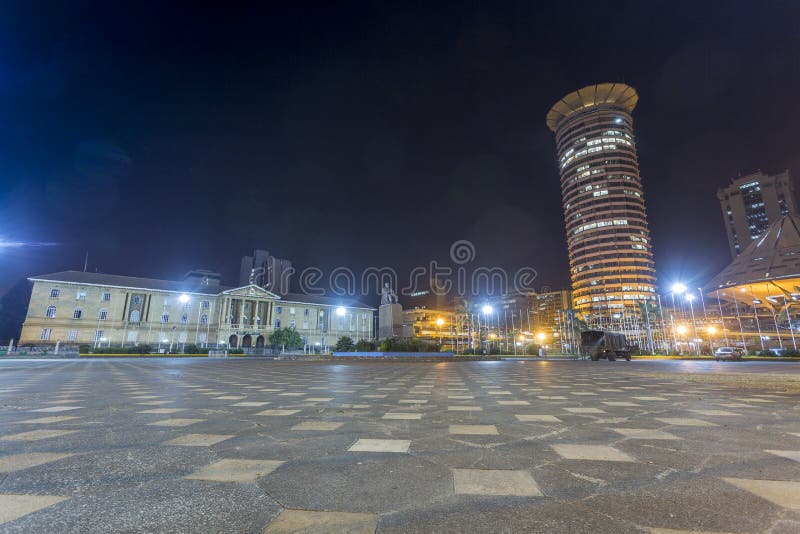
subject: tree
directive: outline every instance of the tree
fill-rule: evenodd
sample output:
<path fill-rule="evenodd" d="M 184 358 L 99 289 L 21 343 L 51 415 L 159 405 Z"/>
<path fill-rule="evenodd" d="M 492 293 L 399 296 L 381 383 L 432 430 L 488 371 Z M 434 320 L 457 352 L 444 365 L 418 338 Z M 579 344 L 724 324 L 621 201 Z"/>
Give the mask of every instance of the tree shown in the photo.
<path fill-rule="evenodd" d="M 338 339 L 336 344 L 334 350 L 338 352 L 351 352 L 355 350 L 355 345 L 352 339 L 348 336 L 343 336 Z"/>
<path fill-rule="evenodd" d="M 269 337 L 269 341 L 272 346 L 281 346 L 282 352 L 286 350 L 287 346 L 290 349 L 302 347 L 304 343 L 302 338 L 298 332 L 292 328 L 285 327 L 275 330 Z"/>

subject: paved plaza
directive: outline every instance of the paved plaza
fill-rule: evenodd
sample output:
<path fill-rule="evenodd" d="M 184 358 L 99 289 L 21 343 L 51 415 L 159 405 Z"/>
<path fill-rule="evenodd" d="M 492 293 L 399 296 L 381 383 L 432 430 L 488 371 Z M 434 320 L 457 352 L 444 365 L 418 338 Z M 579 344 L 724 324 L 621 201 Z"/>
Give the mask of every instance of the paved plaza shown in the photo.
<path fill-rule="evenodd" d="M 530 361 L 413 363 L 374 362 L 324 363 L 231 359 L 0 361 L 0 532 L 677 532 L 800 532 L 800 395 L 796 388 L 686 381 L 671 373 L 731 371 L 742 373 L 796 374 L 800 366 L 755 363 Z"/>

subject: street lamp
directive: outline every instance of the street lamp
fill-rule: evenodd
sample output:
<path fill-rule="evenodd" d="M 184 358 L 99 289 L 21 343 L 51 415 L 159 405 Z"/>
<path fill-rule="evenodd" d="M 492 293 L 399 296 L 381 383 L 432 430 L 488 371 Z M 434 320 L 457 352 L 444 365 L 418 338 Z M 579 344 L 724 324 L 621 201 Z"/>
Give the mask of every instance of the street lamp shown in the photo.
<path fill-rule="evenodd" d="M 682 294 L 687 290 L 687 286 L 682 283 L 678 282 L 673 284 L 671 289 L 673 293 L 677 294 L 678 295 Z"/>
<path fill-rule="evenodd" d="M 178 299 L 181 304 L 186 304 L 190 301 L 190 297 L 186 294 L 184 293 L 179 296 Z"/>
<path fill-rule="evenodd" d="M 444 320 L 440 317 L 436 319 L 435 323 L 436 323 L 439 336 L 439 344 L 441 348 L 442 342 L 441 328 L 444 323 Z"/>
<path fill-rule="evenodd" d="M 693 302 L 694 298 L 695 298 L 693 294 L 686 294 L 685 298 L 689 303 L 690 307 L 690 311 L 692 322 L 694 343 L 696 349 L 696 353 L 699 357 L 700 350 L 699 352 L 699 346 L 696 341 L 697 337 L 695 318 L 693 311 Z"/>

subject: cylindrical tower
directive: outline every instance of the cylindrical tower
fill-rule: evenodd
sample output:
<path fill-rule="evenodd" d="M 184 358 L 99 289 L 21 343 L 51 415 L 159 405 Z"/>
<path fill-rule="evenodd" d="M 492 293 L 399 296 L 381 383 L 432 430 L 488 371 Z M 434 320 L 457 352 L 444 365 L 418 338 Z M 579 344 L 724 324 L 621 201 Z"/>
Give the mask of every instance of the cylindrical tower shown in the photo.
<path fill-rule="evenodd" d="M 619 83 L 605 83 L 585 87 L 566 96 L 556 103 L 547 115 L 546 124 L 555 133 L 573 293 L 573 307 L 593 323 L 627 324 L 627 320 L 641 315 L 642 303 L 655 301 L 656 277 L 633 130 L 631 114 L 639 98 L 633 87 Z"/>

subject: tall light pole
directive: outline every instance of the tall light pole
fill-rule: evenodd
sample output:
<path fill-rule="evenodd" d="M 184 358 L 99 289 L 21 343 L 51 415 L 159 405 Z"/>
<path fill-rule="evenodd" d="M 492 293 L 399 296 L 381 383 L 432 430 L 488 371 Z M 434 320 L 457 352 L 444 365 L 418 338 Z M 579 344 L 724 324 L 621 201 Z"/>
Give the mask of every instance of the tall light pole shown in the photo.
<path fill-rule="evenodd" d="M 441 349 L 442 343 L 442 339 L 441 328 L 444 323 L 444 320 L 440 317 L 436 319 L 436 323 L 439 336 L 439 343 Z"/>
<path fill-rule="evenodd" d="M 490 332 L 489 326 L 489 322 L 491 318 L 491 315 L 494 311 L 492 306 L 487 304 L 482 307 L 482 312 L 484 316 L 484 321 L 487 326 L 487 340 Z M 479 335 L 480 333 L 480 326 L 479 328 Z"/>
<path fill-rule="evenodd" d="M 693 311 L 693 306 L 694 294 L 687 294 L 685 298 L 689 303 L 692 322 L 693 332 L 693 341 L 695 345 L 696 354 L 699 356 L 699 346 L 697 343 L 697 333 L 695 319 Z"/>
<path fill-rule="evenodd" d="M 676 311 L 675 294 L 680 295 L 685 292 L 687 288 L 683 283 L 678 282 L 673 284 L 671 288 L 672 308 L 672 313 L 671 315 L 672 321 L 673 339 L 677 349 L 677 339 L 675 325 L 675 315 Z"/>

